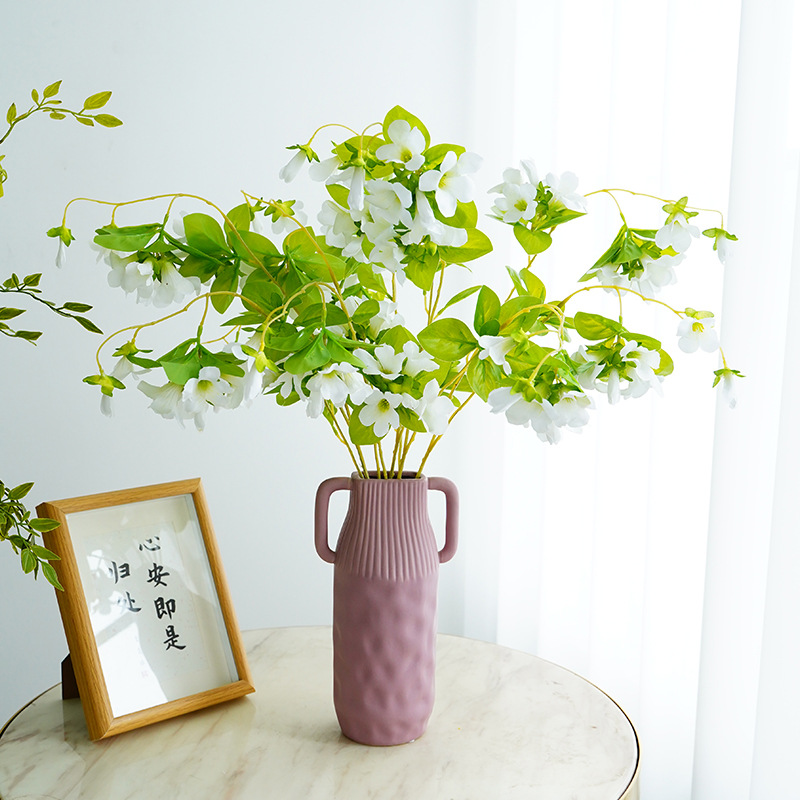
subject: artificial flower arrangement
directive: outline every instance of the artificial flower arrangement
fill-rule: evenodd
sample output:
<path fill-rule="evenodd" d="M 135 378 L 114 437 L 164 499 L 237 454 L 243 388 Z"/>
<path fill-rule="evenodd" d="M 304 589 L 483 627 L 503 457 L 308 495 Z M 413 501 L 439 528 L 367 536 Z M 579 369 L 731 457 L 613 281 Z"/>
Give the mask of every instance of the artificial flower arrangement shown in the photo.
<path fill-rule="evenodd" d="M 503 298 L 481 281 L 451 295 L 446 277 L 468 264 L 477 276 L 493 244 L 479 227 L 473 180 L 481 159 L 458 144 L 432 144 L 427 128 L 417 117 L 396 105 L 383 120 L 334 143 L 329 157 L 321 158 L 312 146 L 325 125 L 307 142 L 287 148 L 296 151 L 279 175 L 287 183 L 305 166 L 330 194 L 318 212 L 316 228 L 307 223 L 300 202 L 244 194 L 242 203 L 226 213 L 206 199 L 180 193 L 109 205 L 112 218 L 93 238 L 110 270 L 108 283 L 159 309 L 177 303 L 180 309 L 114 333 L 103 341 L 97 355 L 98 372 L 83 380 L 100 388 L 103 412 L 110 413 L 113 393 L 135 383 L 159 415 L 203 428 L 208 410 L 232 409 L 265 393 L 281 405 L 304 404 L 308 417 L 323 418 L 346 449 L 360 477 L 399 478 L 407 469 L 421 475 L 428 456 L 466 404 L 476 397 L 514 424 L 531 428 L 544 442 L 557 443 L 563 430 L 585 426 L 597 392 L 613 403 L 657 389 L 674 364 L 656 337 L 626 329 L 621 313 L 626 297 L 660 305 L 678 318 L 678 346 L 685 351 L 719 351 L 714 315 L 708 311 L 675 308 L 653 298 L 659 289 L 675 281 L 674 269 L 700 231 L 693 223 L 701 211 L 688 205 L 687 198 L 657 200 L 664 213 L 652 228 L 629 227 L 620 205 L 621 190 L 599 190 L 618 207 L 622 224 L 609 246 L 578 279 L 579 285 L 564 298 L 549 298 L 533 264 L 571 222 L 587 213 L 589 195 L 579 195 L 574 174 L 539 176 L 530 160 L 505 171 L 493 193 L 492 217 L 511 227 L 522 252 L 522 268 L 508 270 L 509 290 Z M 197 316 L 192 334 L 165 353 L 154 355 L 141 339 L 152 326 L 192 310 Z M 620 317 L 615 320 L 574 306 L 604 290 L 620 297 Z M 163 204 L 156 222 L 118 226 L 119 210 L 143 202 Z M 703 230 L 723 263 L 734 236 L 724 229 L 721 214 L 719 225 Z M 722 353 L 714 382 L 728 389 L 740 372 L 729 367 Z M 62 224 L 48 232 L 59 240 L 59 259 L 73 238 L 67 224 L 67 207 Z M 175 205 L 192 199 L 204 205 L 203 211 L 179 215 Z M 211 316 L 218 317 L 221 328 L 207 336 Z M 268 222 L 281 241 L 263 235 Z M 422 325 L 410 330 L 405 320 L 417 317 Z"/>

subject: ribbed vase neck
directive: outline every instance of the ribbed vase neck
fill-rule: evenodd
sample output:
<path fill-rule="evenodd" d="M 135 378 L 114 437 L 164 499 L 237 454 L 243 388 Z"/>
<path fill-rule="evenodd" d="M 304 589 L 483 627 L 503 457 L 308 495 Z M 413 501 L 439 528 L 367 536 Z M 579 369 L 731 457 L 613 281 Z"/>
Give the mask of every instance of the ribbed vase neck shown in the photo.
<path fill-rule="evenodd" d="M 409 580 L 423 577 L 438 569 L 438 551 L 427 511 L 428 482 L 426 478 L 396 479 L 364 479 L 352 477 L 350 487 L 350 503 L 337 546 L 335 564 L 340 568 L 364 577 L 392 580 Z"/>

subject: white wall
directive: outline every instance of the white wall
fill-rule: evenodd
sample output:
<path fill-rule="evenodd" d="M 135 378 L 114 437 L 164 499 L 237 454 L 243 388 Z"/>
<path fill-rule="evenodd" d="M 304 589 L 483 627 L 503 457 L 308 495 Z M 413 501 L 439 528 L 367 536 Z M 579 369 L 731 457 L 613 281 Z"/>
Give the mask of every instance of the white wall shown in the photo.
<path fill-rule="evenodd" d="M 32 89 L 62 78 L 62 98 L 79 105 L 89 93 L 111 88 L 114 94 L 107 110 L 124 120 L 123 128 L 91 130 L 68 120 L 30 119 L 5 143 L 6 195 L 0 202 L 0 273 L 45 271 L 47 296 L 94 303 L 93 318 L 105 332 L 155 315 L 106 286 L 105 270 L 88 246 L 94 228 L 108 221 L 104 209 L 79 206 L 69 221 L 77 238 L 62 272 L 52 267 L 56 246 L 43 232 L 59 222 L 65 202 L 76 196 L 124 200 L 166 191 L 192 191 L 232 208 L 241 189 L 266 196 L 302 194 L 304 185 L 285 187 L 276 176 L 288 155 L 283 147 L 305 139 L 324 121 L 364 126 L 400 102 L 422 117 L 439 140 L 470 143 L 470 102 L 473 5 L 455 0 L 395 3 L 261 2 L 89 2 L 57 4 L 36 0 L 15 6 L 4 18 L 0 71 L 0 103 L 24 106 Z M 332 568 L 318 560 L 312 545 L 312 505 L 317 483 L 334 474 L 350 474 L 349 458 L 322 421 L 307 421 L 302 408 L 280 409 L 269 399 L 232 413 L 211 416 L 202 435 L 159 418 L 146 408 L 147 398 L 132 390 L 120 394 L 112 420 L 99 415 L 99 394 L 80 380 L 94 371 L 95 339 L 75 324 L 31 310 L 28 325 L 46 331 L 38 347 L 4 340 L 0 345 L 0 473 L 7 484 L 36 481 L 30 503 L 196 476 L 203 479 L 241 627 L 329 623 Z M 56 601 L 48 584 L 23 576 L 9 546 L 0 555 L 0 722 L 28 699 L 59 680 L 59 662 L 66 652 Z M 443 627 L 458 631 L 462 612 L 455 592 L 441 601 Z M 445 456 L 431 460 L 428 472 L 460 477 Z M 444 579 L 458 583 L 458 562 Z"/>

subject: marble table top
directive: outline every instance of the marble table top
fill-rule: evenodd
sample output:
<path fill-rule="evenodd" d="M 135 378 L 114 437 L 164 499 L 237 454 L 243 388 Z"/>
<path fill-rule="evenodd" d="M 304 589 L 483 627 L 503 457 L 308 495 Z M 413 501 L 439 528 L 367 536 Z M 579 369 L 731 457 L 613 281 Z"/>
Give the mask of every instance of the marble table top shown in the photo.
<path fill-rule="evenodd" d="M 374 798 L 428 800 L 485 800 L 491 798 L 538 800 L 635 800 L 638 796 L 638 740 L 629 719 L 608 696 L 575 674 L 535 657 L 494 645 L 444 634 L 437 639 L 437 700 L 427 733 L 413 743 L 380 749 L 352 743 L 339 732 L 332 701 L 332 649 L 330 628 L 285 628 L 244 632 L 244 639 L 257 692 L 236 700 L 96 742 L 89 741 L 79 700 L 62 700 L 58 684 L 23 708 L 0 733 L 0 799 L 9 800 L 203 800 L 207 798 L 239 800 L 313 800 Z"/>

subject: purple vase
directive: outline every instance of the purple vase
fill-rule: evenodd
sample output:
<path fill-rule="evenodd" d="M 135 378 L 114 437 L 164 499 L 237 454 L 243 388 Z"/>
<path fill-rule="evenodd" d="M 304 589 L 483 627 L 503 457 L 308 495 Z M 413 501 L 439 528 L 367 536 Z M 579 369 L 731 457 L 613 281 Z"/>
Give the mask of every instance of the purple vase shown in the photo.
<path fill-rule="evenodd" d="M 392 745 L 410 742 L 423 734 L 433 708 L 438 566 L 453 557 L 457 546 L 458 494 L 454 483 L 442 478 L 362 479 L 355 474 L 349 478 L 332 478 L 323 482 L 317 491 L 315 514 L 315 544 L 321 559 L 334 564 L 333 640 L 334 658 L 334 703 L 341 730 L 350 739 L 368 745 Z M 349 508 L 339 536 L 335 553 L 328 545 L 328 503 L 333 491 L 350 490 Z M 427 511 L 428 489 L 442 491 L 446 497 L 445 547 L 439 552 Z"/>

